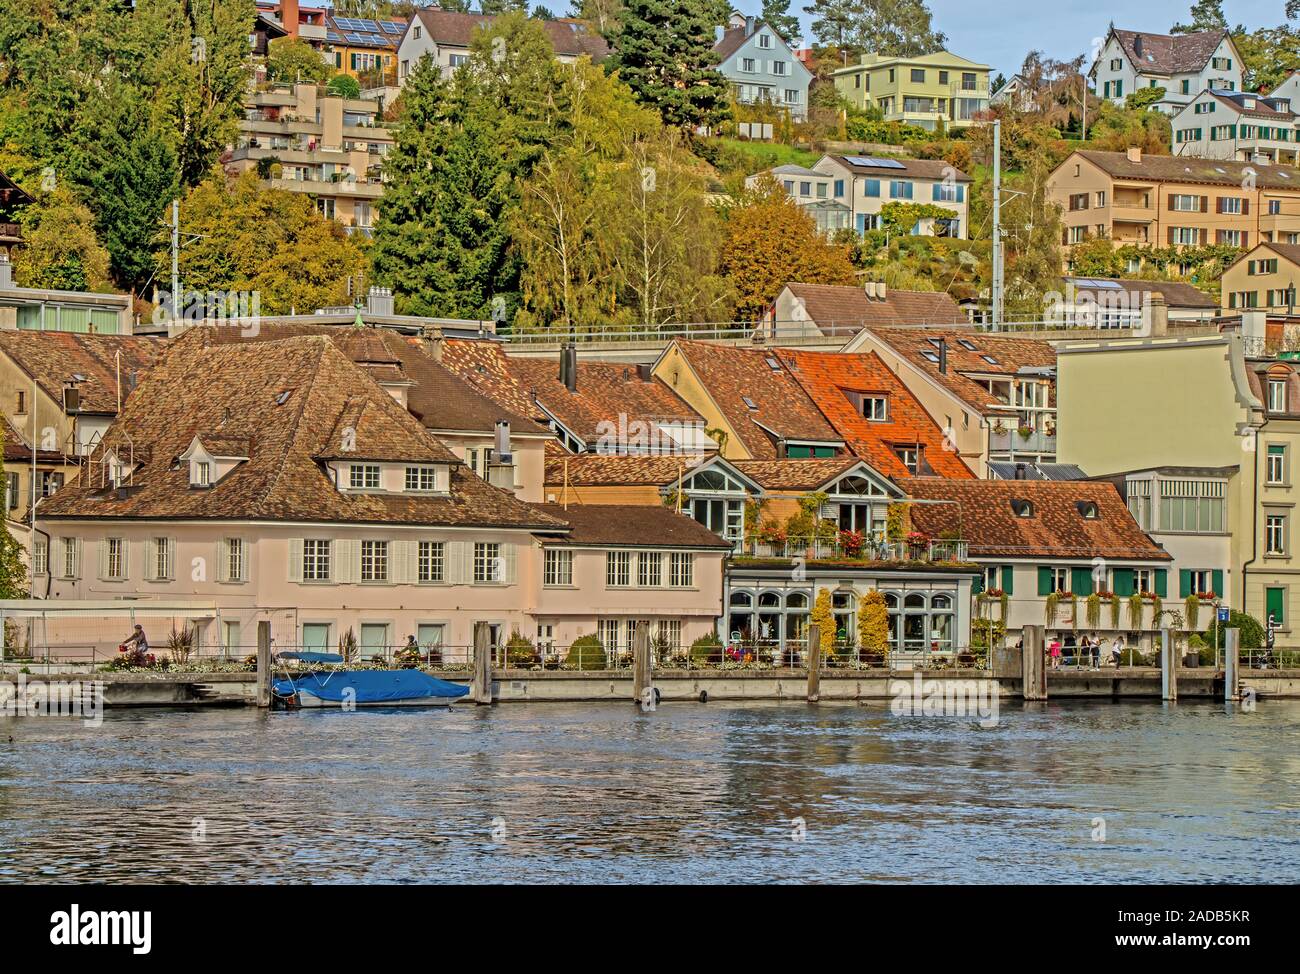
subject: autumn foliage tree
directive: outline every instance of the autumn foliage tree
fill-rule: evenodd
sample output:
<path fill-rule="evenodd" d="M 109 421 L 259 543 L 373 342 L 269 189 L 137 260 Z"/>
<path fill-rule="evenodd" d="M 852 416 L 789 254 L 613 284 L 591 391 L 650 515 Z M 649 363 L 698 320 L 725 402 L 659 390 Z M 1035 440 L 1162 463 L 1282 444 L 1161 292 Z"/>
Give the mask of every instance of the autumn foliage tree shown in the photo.
<path fill-rule="evenodd" d="M 735 316 L 737 320 L 753 320 L 764 314 L 787 282 L 838 285 L 852 285 L 856 278 L 847 247 L 829 242 L 819 234 L 812 218 L 798 208 L 772 179 L 767 178 L 746 192 L 728 214 L 720 256 L 721 271 L 734 287 L 737 297 Z"/>

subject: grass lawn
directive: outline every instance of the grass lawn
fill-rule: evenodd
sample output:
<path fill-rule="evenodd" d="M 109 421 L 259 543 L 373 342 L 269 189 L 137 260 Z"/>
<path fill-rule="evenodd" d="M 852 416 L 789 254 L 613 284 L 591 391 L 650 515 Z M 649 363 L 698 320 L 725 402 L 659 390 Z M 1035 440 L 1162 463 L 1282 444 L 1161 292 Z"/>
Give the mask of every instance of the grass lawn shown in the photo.
<path fill-rule="evenodd" d="M 746 175 L 777 166 L 791 164 L 809 167 L 821 157 L 821 153 L 776 143 L 742 141 L 738 139 L 723 138 L 718 140 L 723 149 L 722 158 L 728 162 L 737 162 L 736 171 L 743 170 Z"/>

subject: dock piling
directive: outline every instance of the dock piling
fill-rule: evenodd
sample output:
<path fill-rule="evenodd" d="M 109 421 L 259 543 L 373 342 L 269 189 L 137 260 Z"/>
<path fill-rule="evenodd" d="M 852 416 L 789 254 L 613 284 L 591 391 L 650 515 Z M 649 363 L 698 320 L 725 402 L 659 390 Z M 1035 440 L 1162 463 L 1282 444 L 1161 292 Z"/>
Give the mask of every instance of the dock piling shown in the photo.
<path fill-rule="evenodd" d="M 1043 701 L 1048 698 L 1044 654 L 1044 626 L 1029 625 L 1022 628 L 1022 656 L 1021 661 L 1022 699 L 1029 701 Z"/>
<path fill-rule="evenodd" d="M 1240 628 L 1225 628 L 1224 633 L 1224 703 L 1239 700 L 1238 672 L 1240 648 Z"/>
<path fill-rule="evenodd" d="M 479 622 L 474 624 L 474 674 L 472 684 L 474 702 L 479 705 L 489 705 L 493 703 L 492 686 L 492 647 L 490 643 L 490 630 L 488 624 Z"/>
<path fill-rule="evenodd" d="M 637 626 L 633 640 L 633 699 L 639 706 L 648 703 L 647 694 L 653 694 L 650 660 L 651 653 L 649 627 L 645 623 Z"/>
<path fill-rule="evenodd" d="M 1174 656 L 1174 648 L 1170 629 L 1165 627 L 1160 630 L 1161 697 L 1163 701 L 1171 701 L 1176 702 L 1178 698 L 1177 679 L 1177 662 Z"/>
<path fill-rule="evenodd" d="M 271 701 L 270 685 L 271 665 L 270 640 L 270 622 L 266 620 L 258 622 L 257 639 L 256 699 L 258 708 L 269 708 Z"/>
<path fill-rule="evenodd" d="M 821 641 L 821 631 L 817 625 L 812 625 L 807 629 L 808 648 L 808 655 L 807 664 L 808 668 L 807 701 L 811 703 L 817 703 L 820 697 Z"/>

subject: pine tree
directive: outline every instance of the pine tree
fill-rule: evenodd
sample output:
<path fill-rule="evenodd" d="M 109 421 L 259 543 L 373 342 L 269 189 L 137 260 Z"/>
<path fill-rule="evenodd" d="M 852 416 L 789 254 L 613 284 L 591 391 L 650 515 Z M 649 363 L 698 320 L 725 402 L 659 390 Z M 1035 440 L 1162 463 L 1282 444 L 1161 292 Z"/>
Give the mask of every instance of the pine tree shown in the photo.
<path fill-rule="evenodd" d="M 780 35 L 786 41 L 792 44 L 801 38 L 802 28 L 797 17 L 790 13 L 790 0 L 763 0 L 761 19 Z"/>
<path fill-rule="evenodd" d="M 729 85 L 717 68 L 718 59 L 713 49 L 715 27 L 725 22 L 730 10 L 726 0 L 630 0 L 624 11 L 620 26 L 613 39 L 613 49 L 608 64 L 631 88 L 641 102 L 656 107 L 667 125 L 692 129 L 698 126 L 715 126 L 729 115 Z"/>
<path fill-rule="evenodd" d="M 943 33 L 933 30 L 931 12 L 923 0 L 813 0 L 803 11 L 813 16 L 812 31 L 818 42 L 862 53 L 878 53 L 883 55 L 916 56 L 931 53 L 942 48 L 948 39 Z"/>
<path fill-rule="evenodd" d="M 1173 34 L 1187 34 L 1226 29 L 1227 24 L 1223 9 L 1222 0 L 1195 0 L 1190 7 L 1192 21 L 1188 24 L 1174 24 L 1169 31 Z"/>

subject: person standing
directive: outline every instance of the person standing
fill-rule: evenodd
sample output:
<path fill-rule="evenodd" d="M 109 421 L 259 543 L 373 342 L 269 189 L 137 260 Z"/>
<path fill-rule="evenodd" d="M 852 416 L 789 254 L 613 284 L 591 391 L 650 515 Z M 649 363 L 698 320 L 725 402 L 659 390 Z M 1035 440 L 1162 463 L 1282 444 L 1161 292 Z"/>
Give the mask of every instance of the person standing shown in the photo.
<path fill-rule="evenodd" d="M 1115 638 L 1112 647 L 1112 655 L 1115 667 L 1118 669 L 1121 663 L 1124 645 L 1124 638 L 1122 634 L 1118 634 Z"/>

